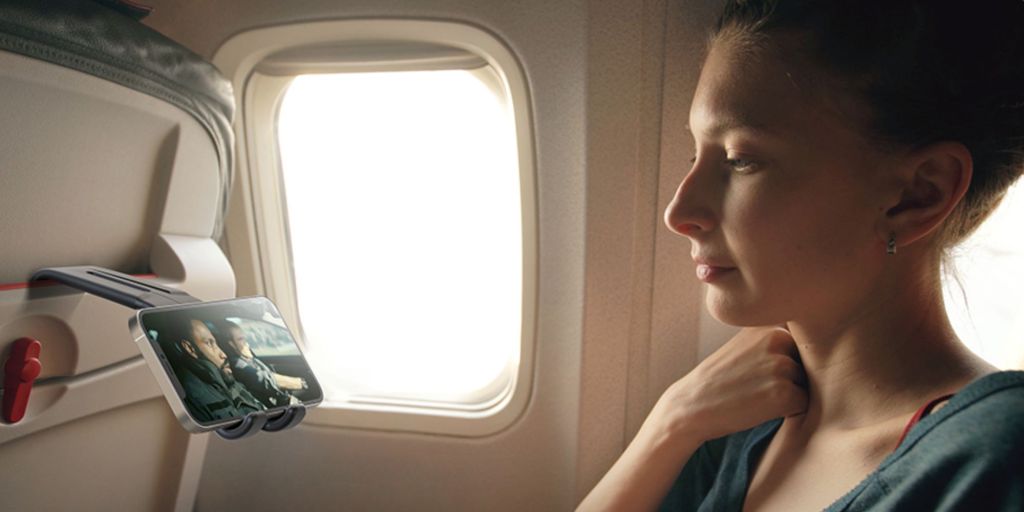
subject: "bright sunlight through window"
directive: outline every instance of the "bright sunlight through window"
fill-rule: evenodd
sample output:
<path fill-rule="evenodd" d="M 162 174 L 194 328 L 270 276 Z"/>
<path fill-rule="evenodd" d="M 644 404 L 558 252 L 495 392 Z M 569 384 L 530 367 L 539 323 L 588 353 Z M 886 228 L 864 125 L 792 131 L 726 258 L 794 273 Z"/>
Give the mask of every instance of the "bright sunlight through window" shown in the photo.
<path fill-rule="evenodd" d="M 1021 341 L 1024 330 L 1024 238 L 1019 236 L 1020 227 L 1024 221 L 1024 188 L 1019 183 L 1010 189 L 1000 206 L 973 235 L 954 251 L 952 274 L 944 273 L 945 300 L 948 314 L 959 337 L 977 354 L 1001 369 L 1024 368 L 1024 345 Z"/>
<path fill-rule="evenodd" d="M 297 301 L 308 354 L 330 402 L 366 399 L 477 404 L 496 398 L 511 382 L 519 363 L 522 292 L 522 240 L 520 182 L 513 118 L 509 101 L 482 79 L 479 71 L 450 70 L 303 75 L 296 78 L 287 90 L 279 112 L 278 133 Z"/>

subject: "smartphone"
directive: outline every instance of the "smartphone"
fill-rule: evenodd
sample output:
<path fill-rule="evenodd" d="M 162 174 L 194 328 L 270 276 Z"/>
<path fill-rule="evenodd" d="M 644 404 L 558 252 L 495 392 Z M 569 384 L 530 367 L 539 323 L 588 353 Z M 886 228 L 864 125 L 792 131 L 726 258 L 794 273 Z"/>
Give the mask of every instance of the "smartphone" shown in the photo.
<path fill-rule="evenodd" d="M 266 297 L 248 297 L 228 300 L 156 307 L 139 310 L 129 323 L 132 333 L 177 418 L 189 432 L 204 432 L 235 424 L 251 412 L 264 411 L 271 416 L 293 405 L 315 406 L 323 400 L 322 390 L 293 335 L 285 324 L 277 307 Z"/>

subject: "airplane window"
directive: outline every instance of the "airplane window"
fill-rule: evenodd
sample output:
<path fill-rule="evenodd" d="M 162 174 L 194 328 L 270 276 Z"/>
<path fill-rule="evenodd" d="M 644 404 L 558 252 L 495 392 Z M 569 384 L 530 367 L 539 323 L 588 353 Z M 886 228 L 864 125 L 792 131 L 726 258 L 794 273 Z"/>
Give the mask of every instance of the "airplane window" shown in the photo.
<path fill-rule="evenodd" d="M 293 80 L 281 102 L 277 128 L 296 300 L 308 355 L 325 389 L 326 401 L 349 401 L 364 397 L 476 405 L 495 398 L 517 372 L 520 354 L 523 284 L 523 241 L 520 181 L 514 121 L 505 96 L 480 79 L 478 71 L 436 70 L 300 75 Z"/>
<path fill-rule="evenodd" d="M 956 332 L 968 347 L 995 366 L 1003 369 L 1024 368 L 1024 343 L 1020 342 L 1024 328 L 1024 241 L 1019 235 L 1019 227 L 1024 219 L 1024 188 L 1018 183 L 1011 187 L 997 210 L 953 254 L 951 267 L 943 275 L 947 312 Z"/>

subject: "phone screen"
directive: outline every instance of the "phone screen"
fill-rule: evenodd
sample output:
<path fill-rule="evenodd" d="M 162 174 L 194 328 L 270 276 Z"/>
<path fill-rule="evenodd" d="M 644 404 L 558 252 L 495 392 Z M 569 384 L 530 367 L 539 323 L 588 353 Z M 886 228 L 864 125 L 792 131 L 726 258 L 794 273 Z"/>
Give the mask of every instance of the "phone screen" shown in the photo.
<path fill-rule="evenodd" d="M 196 423 L 204 427 L 226 424 L 228 420 L 242 419 L 251 412 L 280 410 L 291 405 L 313 405 L 322 401 L 322 391 L 292 334 L 284 323 L 275 305 L 264 296 L 224 301 L 152 308 L 141 311 L 138 316 L 139 325 L 156 354 L 188 413 Z"/>

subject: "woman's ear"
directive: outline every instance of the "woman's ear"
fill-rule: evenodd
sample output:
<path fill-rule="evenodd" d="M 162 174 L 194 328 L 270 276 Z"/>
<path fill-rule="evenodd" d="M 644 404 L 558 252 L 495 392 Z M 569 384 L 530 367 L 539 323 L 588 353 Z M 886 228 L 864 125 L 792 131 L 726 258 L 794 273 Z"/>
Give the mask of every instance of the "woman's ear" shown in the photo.
<path fill-rule="evenodd" d="M 937 230 L 961 201 L 970 184 L 973 170 L 972 157 L 966 146 L 958 142 L 938 142 L 916 150 L 907 155 L 897 170 L 898 178 L 896 185 L 899 189 L 895 202 L 886 210 L 885 220 L 879 228 L 882 239 L 888 241 L 889 237 L 894 235 L 898 247 L 904 247 L 923 239 Z"/>

